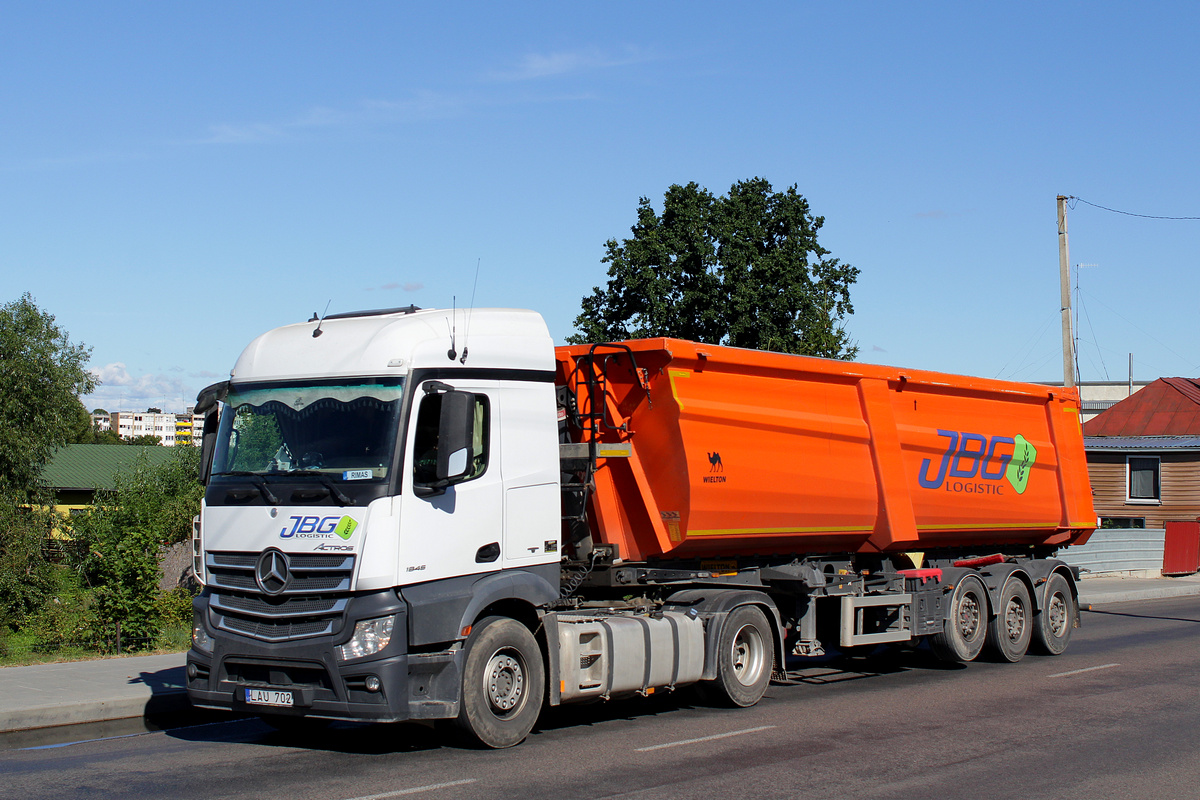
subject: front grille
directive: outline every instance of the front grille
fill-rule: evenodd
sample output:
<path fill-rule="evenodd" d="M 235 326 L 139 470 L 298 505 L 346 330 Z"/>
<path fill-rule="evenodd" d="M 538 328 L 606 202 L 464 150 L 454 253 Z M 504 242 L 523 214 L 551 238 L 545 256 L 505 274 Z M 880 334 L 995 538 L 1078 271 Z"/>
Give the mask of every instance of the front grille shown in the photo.
<path fill-rule="evenodd" d="M 264 641 L 277 642 L 338 633 L 342 629 L 344 613 L 348 604 L 355 560 L 355 555 L 287 554 L 288 580 L 282 591 L 274 595 L 264 594 L 254 573 L 262 553 L 228 552 L 209 552 L 205 558 L 209 576 L 210 608 L 213 623 L 217 628 Z"/>

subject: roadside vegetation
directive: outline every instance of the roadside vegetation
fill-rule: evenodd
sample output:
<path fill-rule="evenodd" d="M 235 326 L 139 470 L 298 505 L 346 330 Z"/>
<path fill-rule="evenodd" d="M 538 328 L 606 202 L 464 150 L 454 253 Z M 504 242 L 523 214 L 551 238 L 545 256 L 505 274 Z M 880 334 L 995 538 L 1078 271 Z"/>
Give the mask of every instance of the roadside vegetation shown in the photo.
<path fill-rule="evenodd" d="M 54 511 L 54 496 L 41 481 L 41 472 L 56 449 L 69 442 L 100 443 L 80 421 L 88 415 L 78 397 L 95 389 L 95 380 L 85 368 L 91 350 L 75 342 L 27 295 L 0 307 L 0 417 L 6 421 L 0 428 L 0 666 L 87 658 L 132 652 L 178 651 L 189 647 L 192 593 L 187 587 L 160 590 L 160 557 L 168 547 L 188 539 L 202 491 L 195 478 L 200 453 L 192 446 L 176 446 L 168 461 L 152 468 L 143 457 L 117 476 L 115 490 L 101 494 L 90 508 L 65 520 Z"/>

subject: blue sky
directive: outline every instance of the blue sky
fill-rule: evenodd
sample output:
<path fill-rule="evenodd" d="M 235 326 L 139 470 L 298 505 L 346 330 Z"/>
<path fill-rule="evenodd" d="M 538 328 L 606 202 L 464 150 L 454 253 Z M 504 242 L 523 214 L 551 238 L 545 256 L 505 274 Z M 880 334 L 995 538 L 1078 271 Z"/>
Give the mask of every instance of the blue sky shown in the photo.
<path fill-rule="evenodd" d="M 517 306 L 542 311 L 557 341 L 571 333 L 581 298 L 605 280 L 604 241 L 629 235 L 639 196 L 660 203 L 667 185 L 694 181 L 720 194 L 738 180 L 762 175 L 780 189 L 794 184 L 826 221 L 819 240 L 836 257 L 861 269 L 848 328 L 865 361 L 1021 380 L 1061 380 L 1056 194 L 1147 215 L 1200 216 L 1199 6 L 1191 3 L 762 3 L 748 8 L 704 2 L 535 4 L 259 3 L 159 4 L 5 3 L 0 27 L 0 303 L 29 292 L 77 340 L 87 344 L 104 385 L 87 403 L 112 409 L 183 408 L 204 385 L 225 376 L 246 343 L 263 330 L 320 313 L 415 304 L 427 308 L 469 303 L 477 263 L 476 306 Z M 1085 380 L 1124 380 L 1131 351 L 1136 379 L 1200 374 L 1200 345 L 1194 332 L 1200 221 L 1160 221 L 1113 214 L 1079 202 L 1069 213 L 1071 262 L 1082 265 L 1081 373 Z"/>

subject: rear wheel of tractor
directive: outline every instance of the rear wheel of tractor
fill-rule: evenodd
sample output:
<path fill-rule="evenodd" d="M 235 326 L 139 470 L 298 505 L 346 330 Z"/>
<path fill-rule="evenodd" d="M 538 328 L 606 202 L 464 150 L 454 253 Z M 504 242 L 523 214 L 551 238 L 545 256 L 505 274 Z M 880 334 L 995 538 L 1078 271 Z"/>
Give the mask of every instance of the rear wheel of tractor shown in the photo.
<path fill-rule="evenodd" d="M 752 604 L 737 608 L 726 617 L 718 645 L 717 678 L 707 686 L 719 702 L 739 707 L 753 706 L 761 699 L 769 683 L 773 667 L 774 648 L 772 630 L 762 610 Z"/>
<path fill-rule="evenodd" d="M 987 592 L 982 581 L 976 575 L 967 575 L 960 581 L 953 591 L 943 624 L 943 631 L 931 636 L 931 646 L 937 657 L 945 661 L 968 662 L 974 660 L 985 644 L 988 614 Z"/>
<path fill-rule="evenodd" d="M 1078 607 L 1067 580 L 1061 573 L 1054 573 L 1047 581 L 1044 599 L 1040 612 L 1036 615 L 1033 627 L 1033 640 L 1037 649 L 1048 655 L 1059 655 L 1064 652 L 1069 642 L 1078 617 Z"/>
<path fill-rule="evenodd" d="M 470 739 L 486 747 L 498 749 L 514 746 L 524 740 L 538 719 L 545 694 L 545 673 L 540 650 L 533 635 L 524 625 L 510 618 L 490 617 L 476 624 L 466 644 L 460 712 L 455 722 L 456 727 Z"/>
<path fill-rule="evenodd" d="M 1015 576 L 1009 576 L 1000 592 L 996 616 L 988 623 L 987 644 L 990 652 L 999 660 L 1014 663 L 1022 659 L 1028 649 L 1032 633 L 1033 621 L 1032 606 L 1029 592 L 1024 582 Z"/>

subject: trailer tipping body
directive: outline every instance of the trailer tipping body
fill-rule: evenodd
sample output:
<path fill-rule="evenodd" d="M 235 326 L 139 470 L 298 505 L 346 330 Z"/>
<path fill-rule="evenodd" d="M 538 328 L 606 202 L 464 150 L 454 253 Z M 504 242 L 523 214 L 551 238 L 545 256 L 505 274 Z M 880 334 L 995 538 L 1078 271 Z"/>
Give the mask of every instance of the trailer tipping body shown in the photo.
<path fill-rule="evenodd" d="M 761 554 L 880 553 L 1005 546 L 1053 548 L 1086 541 L 1094 525 L 1076 390 L 715 346 L 661 338 L 606 345 L 557 347 L 557 383 L 569 387 L 580 420 L 574 436 L 584 441 L 628 444 L 628 458 L 601 458 L 595 474 L 590 516 L 595 540 L 618 545 L 622 556 L 633 560 Z"/>

